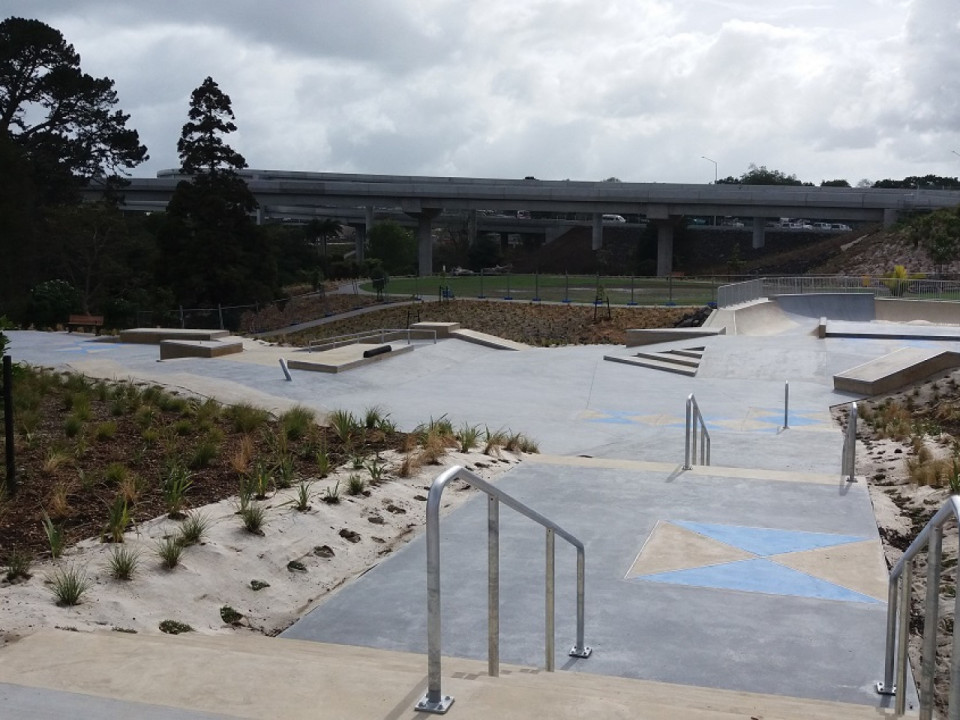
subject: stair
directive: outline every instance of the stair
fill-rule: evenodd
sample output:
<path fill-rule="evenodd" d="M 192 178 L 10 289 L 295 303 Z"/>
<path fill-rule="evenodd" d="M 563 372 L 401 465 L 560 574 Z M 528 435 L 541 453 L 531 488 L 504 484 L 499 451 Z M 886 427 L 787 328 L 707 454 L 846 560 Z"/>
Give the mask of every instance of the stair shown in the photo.
<path fill-rule="evenodd" d="M 640 352 L 625 356 L 605 355 L 604 359 L 610 361 L 633 365 L 650 369 L 654 369 L 692 377 L 696 375 L 705 350 L 705 345 L 685 348 L 673 349 L 654 352 Z"/>
<path fill-rule="evenodd" d="M 426 717 L 412 710 L 425 689 L 426 661 L 423 655 L 249 635 L 196 636 L 155 636 L 44 630 L 0 649 L 0 694 L 6 698 L 4 717 L 47 717 L 51 707 L 70 708 L 66 715 L 76 720 L 107 716 L 106 708 L 126 717 L 182 717 L 198 717 L 189 713 L 211 713 L 217 718 L 261 718 L 353 720 Z M 790 720 L 865 720 L 879 716 L 876 707 L 609 677 L 576 672 L 549 673 L 533 668 L 502 666 L 500 678 L 487 677 L 485 661 L 444 658 L 442 692 L 456 698 L 448 717 L 466 720 L 545 717 L 554 720 L 585 718 L 664 720 L 746 720 L 751 717 Z"/>

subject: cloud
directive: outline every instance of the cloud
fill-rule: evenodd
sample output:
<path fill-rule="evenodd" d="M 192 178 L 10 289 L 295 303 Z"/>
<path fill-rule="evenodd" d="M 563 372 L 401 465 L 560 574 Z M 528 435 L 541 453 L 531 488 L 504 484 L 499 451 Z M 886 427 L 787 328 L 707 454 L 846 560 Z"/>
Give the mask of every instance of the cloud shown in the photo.
<path fill-rule="evenodd" d="M 60 29 L 82 54 L 84 70 L 116 79 L 120 103 L 150 149 L 152 159 L 137 174 L 177 165 L 175 148 L 192 89 L 210 74 L 232 98 L 239 131 L 229 140 L 256 168 L 589 179 L 615 175 L 625 180 L 712 181 L 713 169 L 700 156 L 717 159 L 721 175 L 739 175 L 752 161 L 815 181 L 823 177 L 893 177 L 930 172 L 957 174 L 950 148 L 960 148 L 960 41 L 956 12 L 949 0 L 848 0 L 844 3 L 753 0 L 609 0 L 603 4 L 585 0 L 322 0 L 268 4 L 246 0 L 172 0 L 149 4 L 105 0 L 7 0 L 12 13 L 37 17 Z"/>

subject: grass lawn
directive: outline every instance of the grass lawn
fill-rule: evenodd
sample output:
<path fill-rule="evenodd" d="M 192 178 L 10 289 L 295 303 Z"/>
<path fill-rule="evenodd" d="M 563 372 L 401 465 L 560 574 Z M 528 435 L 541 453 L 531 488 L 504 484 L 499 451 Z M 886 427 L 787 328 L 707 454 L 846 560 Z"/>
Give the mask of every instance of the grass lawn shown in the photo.
<path fill-rule="evenodd" d="M 437 276 L 426 278 L 409 277 L 391 278 L 386 289 L 388 294 L 396 296 L 438 297 L 444 287 L 455 298 L 482 298 L 530 301 L 592 303 L 600 296 L 615 305 L 703 305 L 715 300 L 717 287 L 722 283 L 709 280 L 674 278 L 579 275 L 543 275 L 500 274 L 450 277 Z M 360 287 L 372 292 L 371 283 L 365 283 Z"/>

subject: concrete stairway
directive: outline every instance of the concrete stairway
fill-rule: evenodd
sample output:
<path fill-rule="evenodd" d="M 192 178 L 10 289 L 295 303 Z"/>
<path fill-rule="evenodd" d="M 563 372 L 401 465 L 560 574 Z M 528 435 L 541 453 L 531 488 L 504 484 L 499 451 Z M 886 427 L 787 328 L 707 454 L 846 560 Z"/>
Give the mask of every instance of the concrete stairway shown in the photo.
<path fill-rule="evenodd" d="M 160 636 L 42 631 L 11 644 L 0 652 L 0 689 L 4 718 L 63 717 L 79 720 L 108 717 L 200 719 L 259 718 L 342 720 L 424 718 L 412 708 L 425 690 L 426 661 L 423 655 L 255 636 Z M 879 717 L 876 707 L 667 684 L 571 672 L 548 673 L 530 668 L 502 665 L 499 679 L 487 676 L 484 662 L 445 658 L 442 691 L 456 699 L 447 716 L 464 720 L 546 717 L 556 720 L 577 718 L 727 720 L 755 718 L 790 720 L 853 720 Z"/>
<path fill-rule="evenodd" d="M 627 356 L 605 355 L 604 360 L 664 371 L 687 376 L 695 376 L 697 372 L 705 350 L 704 346 L 688 347 L 654 352 L 639 352 Z"/>

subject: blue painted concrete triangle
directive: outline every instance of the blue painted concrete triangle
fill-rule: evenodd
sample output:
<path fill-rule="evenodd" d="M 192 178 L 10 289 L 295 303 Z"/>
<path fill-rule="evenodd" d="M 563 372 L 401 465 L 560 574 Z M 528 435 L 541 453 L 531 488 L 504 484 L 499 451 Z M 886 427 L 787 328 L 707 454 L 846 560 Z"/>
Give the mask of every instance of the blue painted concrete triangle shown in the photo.
<path fill-rule="evenodd" d="M 784 553 L 803 551 L 867 540 L 867 537 L 824 533 L 819 533 L 715 524 L 680 521 L 670 521 L 674 524 L 763 557 Z"/>
<path fill-rule="evenodd" d="M 736 590 L 761 593 L 874 604 L 879 604 L 878 600 L 764 559 L 754 559 L 721 564 L 707 567 L 643 575 L 633 579 L 669 584 Z"/>

